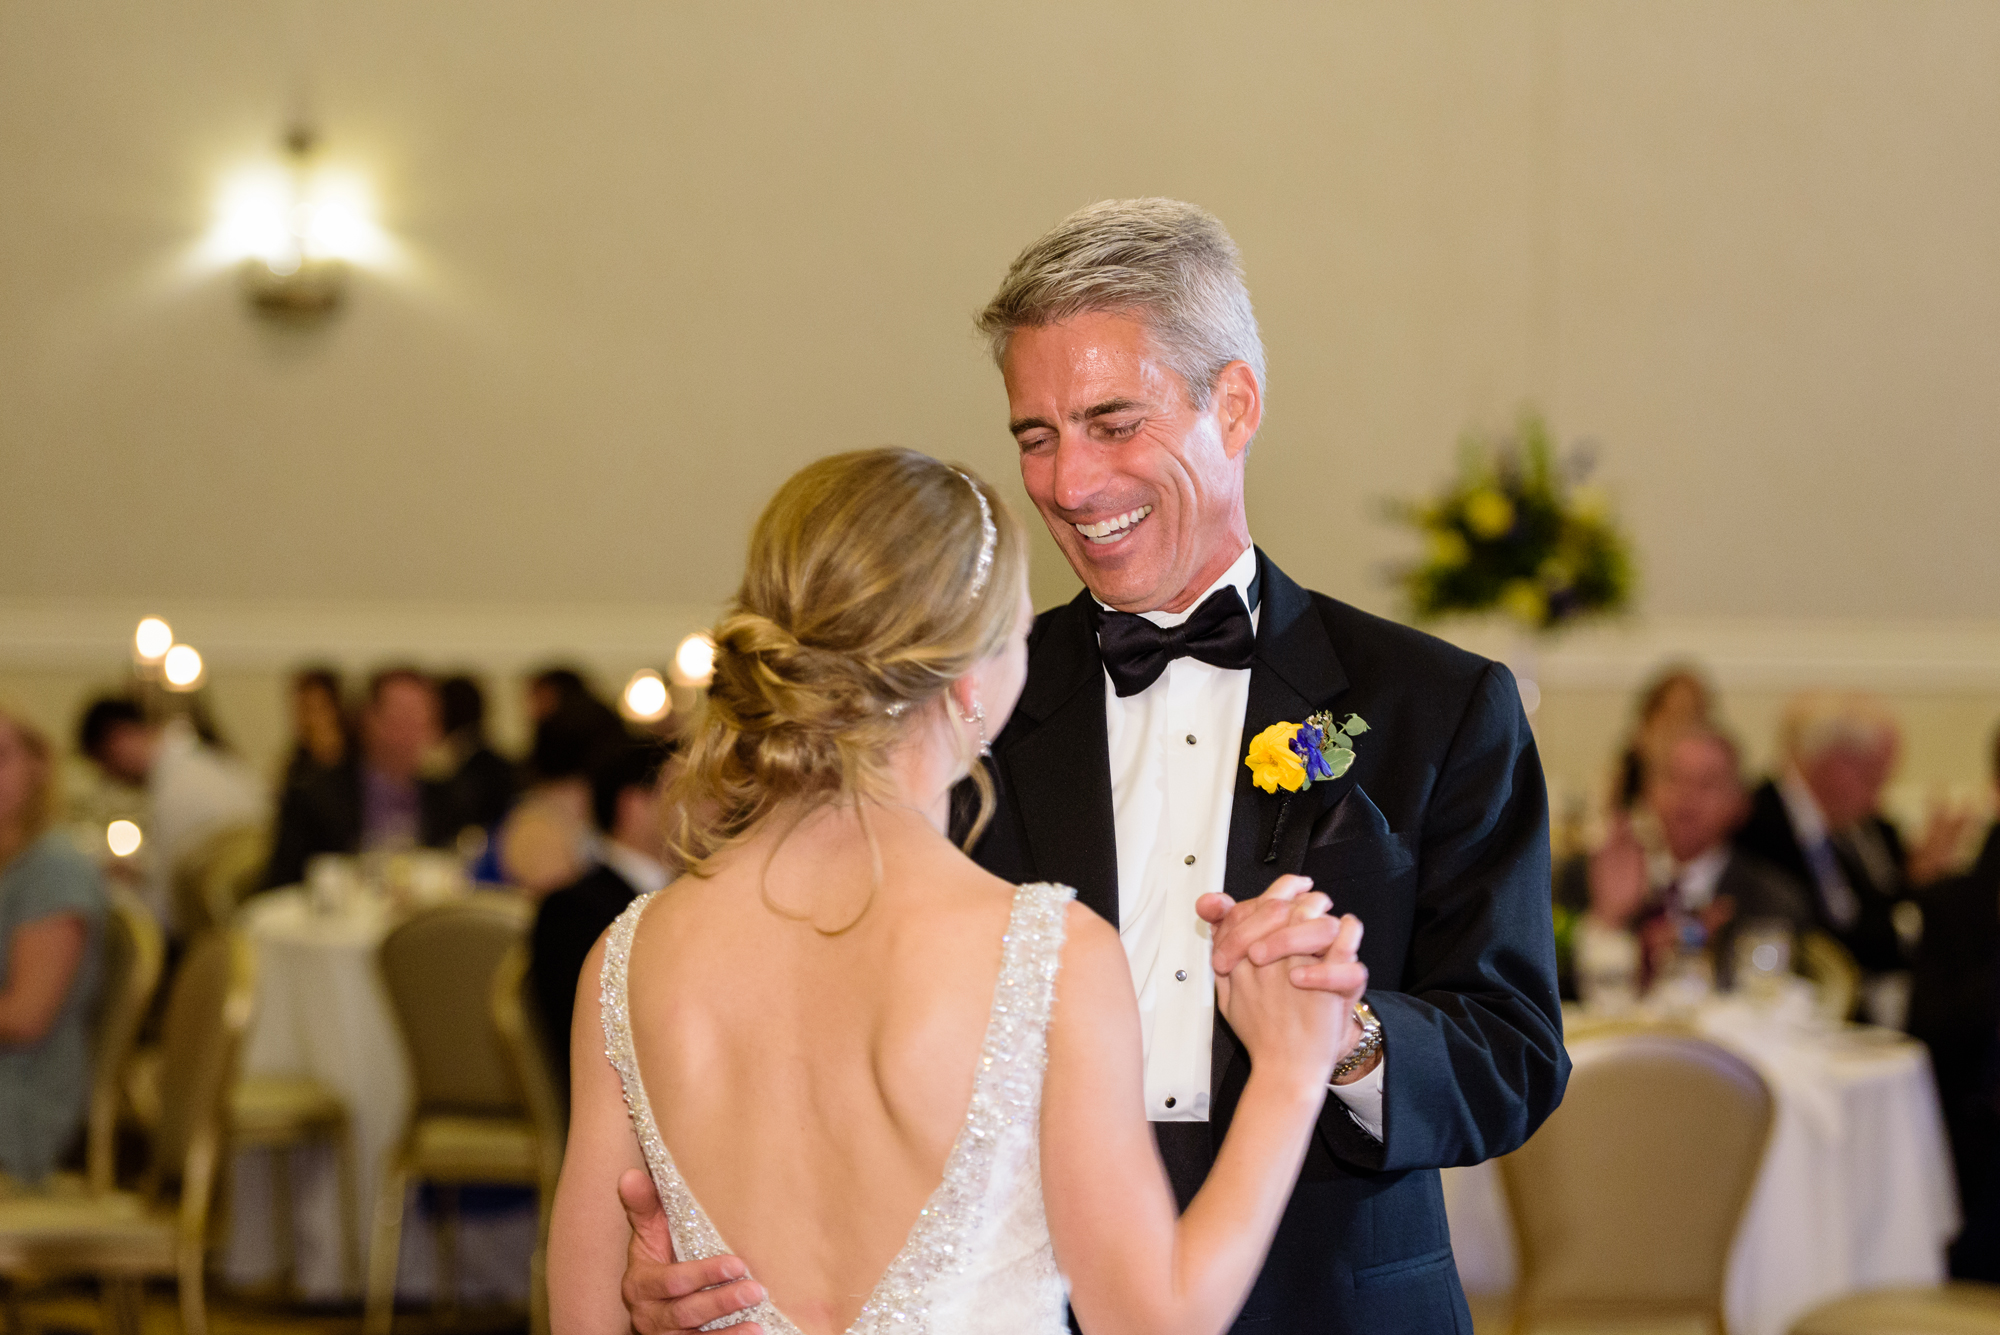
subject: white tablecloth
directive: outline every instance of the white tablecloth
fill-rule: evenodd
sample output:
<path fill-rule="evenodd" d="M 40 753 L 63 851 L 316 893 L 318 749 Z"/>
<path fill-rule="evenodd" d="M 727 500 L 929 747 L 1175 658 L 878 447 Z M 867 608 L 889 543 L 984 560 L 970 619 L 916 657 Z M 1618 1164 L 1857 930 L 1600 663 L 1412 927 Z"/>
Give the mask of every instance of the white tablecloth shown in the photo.
<path fill-rule="evenodd" d="M 1947 1143 L 1925 1048 L 1888 1031 L 1865 1029 L 1822 1034 L 1778 1022 L 1737 1001 L 1708 1003 L 1696 1016 L 1698 1029 L 1751 1062 L 1772 1086 L 1777 1104 L 1772 1138 L 1731 1254 L 1724 1307 L 1737 1335 L 1783 1335 L 1793 1319 L 1820 1302 L 1847 1292 L 1892 1284 L 1933 1284 L 1945 1278 L 1943 1250 L 1958 1228 L 1959 1217 Z M 1494 1163 L 1444 1173 L 1446 1205 L 1461 1276 L 1471 1292 L 1500 1293 L 1513 1287 L 1516 1263 L 1502 1180 Z"/>
<path fill-rule="evenodd" d="M 245 1046 L 243 1069 L 252 1074 L 309 1075 L 328 1085 L 347 1102 L 353 1127 L 358 1211 L 354 1252 L 361 1270 L 367 1265 L 367 1240 L 386 1158 L 407 1118 L 411 1091 L 404 1049 L 376 965 L 376 951 L 394 922 L 382 900 L 359 895 L 337 915 L 315 914 L 302 888 L 261 895 L 247 904 L 240 921 L 254 947 L 258 964 L 257 1006 Z M 310 1299 L 358 1297 L 360 1277 L 342 1285 L 337 1181 L 332 1154 L 307 1151 L 294 1154 L 292 1172 L 299 1289 Z M 461 1228 L 459 1297 L 466 1301 L 525 1301 L 536 1225 L 531 1208 L 492 1214 L 467 1213 Z M 232 1282 L 252 1283 L 269 1276 L 277 1259 L 271 1224 L 270 1164 L 259 1152 L 243 1152 L 234 1159 L 231 1227 L 223 1271 Z M 432 1232 L 413 1198 L 405 1217 L 397 1290 L 407 1298 L 429 1297 L 435 1269 Z"/>

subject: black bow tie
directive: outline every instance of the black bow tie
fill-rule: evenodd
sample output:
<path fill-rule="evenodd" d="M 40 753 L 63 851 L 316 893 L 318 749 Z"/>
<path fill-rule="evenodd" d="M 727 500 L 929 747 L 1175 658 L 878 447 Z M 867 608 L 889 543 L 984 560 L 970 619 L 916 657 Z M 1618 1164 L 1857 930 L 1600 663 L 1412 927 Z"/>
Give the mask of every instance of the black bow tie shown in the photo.
<path fill-rule="evenodd" d="M 1141 615 L 1102 609 L 1098 610 L 1098 636 L 1103 661 L 1119 698 L 1129 697 L 1150 687 L 1175 658 L 1192 657 L 1219 668 L 1241 670 L 1252 666 L 1255 637 L 1248 611 L 1234 586 L 1225 586 L 1205 599 L 1186 622 L 1176 627 L 1161 627 Z"/>

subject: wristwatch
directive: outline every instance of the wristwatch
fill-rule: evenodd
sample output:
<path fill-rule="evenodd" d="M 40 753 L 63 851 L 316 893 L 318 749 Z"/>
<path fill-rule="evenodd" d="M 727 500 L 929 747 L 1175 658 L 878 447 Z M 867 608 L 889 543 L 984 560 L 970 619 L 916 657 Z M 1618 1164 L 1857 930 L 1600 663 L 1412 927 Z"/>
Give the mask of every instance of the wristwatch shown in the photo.
<path fill-rule="evenodd" d="M 1362 1034 L 1352 1051 L 1333 1068 L 1330 1079 L 1335 1082 L 1365 1065 L 1383 1045 L 1383 1030 L 1380 1020 L 1365 1000 L 1356 1002 L 1353 1011 L 1354 1019 Z"/>

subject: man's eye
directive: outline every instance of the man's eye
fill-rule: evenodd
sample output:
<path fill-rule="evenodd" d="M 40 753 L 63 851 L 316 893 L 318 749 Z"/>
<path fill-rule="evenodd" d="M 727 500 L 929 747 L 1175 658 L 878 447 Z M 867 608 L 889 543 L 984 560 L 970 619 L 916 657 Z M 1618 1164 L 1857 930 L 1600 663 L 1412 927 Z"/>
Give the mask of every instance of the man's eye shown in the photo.
<path fill-rule="evenodd" d="M 1136 433 L 1142 424 L 1141 420 L 1134 420 L 1127 422 L 1105 422 L 1099 424 L 1099 432 L 1110 439 L 1121 440 L 1128 438 Z"/>
<path fill-rule="evenodd" d="M 1024 453 L 1032 453 L 1052 446 L 1056 439 L 1053 435 L 1044 433 L 1034 433 L 1016 437 L 1020 450 Z"/>

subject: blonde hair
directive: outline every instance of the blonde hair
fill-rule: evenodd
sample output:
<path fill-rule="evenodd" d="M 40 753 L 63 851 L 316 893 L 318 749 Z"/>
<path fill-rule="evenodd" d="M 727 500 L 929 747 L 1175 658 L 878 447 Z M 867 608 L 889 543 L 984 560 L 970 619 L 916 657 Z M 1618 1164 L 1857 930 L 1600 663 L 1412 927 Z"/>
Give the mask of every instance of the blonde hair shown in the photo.
<path fill-rule="evenodd" d="M 976 320 L 996 363 L 1001 363 L 1015 330 L 1059 323 L 1090 312 L 1131 313 L 1142 319 L 1165 363 L 1179 375 L 1194 406 L 1206 409 L 1222 369 L 1239 359 L 1251 367 L 1261 393 L 1267 380 L 1265 354 L 1235 243 L 1217 218 L 1195 205 L 1162 197 L 1103 201 L 1076 211 L 1028 246 L 1012 264 L 998 292 Z"/>
<path fill-rule="evenodd" d="M 940 699 L 950 683 L 1001 649 L 1014 629 L 1027 558 L 1025 534 L 991 488 L 972 474 L 909 449 L 880 449 L 831 456 L 801 469 L 777 491 L 754 528 L 742 587 L 713 633 L 716 648 L 714 678 L 668 800 L 679 812 L 673 851 L 693 874 L 706 874 L 714 860 L 784 803 L 840 804 L 888 794 L 886 754 L 924 707 Z M 990 818 L 994 795 L 983 765 L 970 766 L 981 804 L 967 847 Z M 990 570 L 980 586 L 980 567 L 990 545 Z"/>
<path fill-rule="evenodd" d="M 38 770 L 38 777 L 30 788 L 19 815 L 19 843 L 12 851 L 0 850 L 0 863 L 4 863 L 42 834 L 54 820 L 57 776 L 54 753 L 45 735 L 18 711 L 0 702 L 0 727 L 10 728 Z"/>

